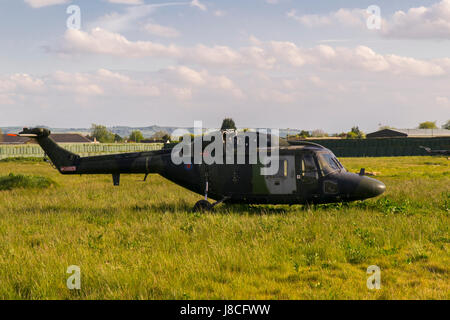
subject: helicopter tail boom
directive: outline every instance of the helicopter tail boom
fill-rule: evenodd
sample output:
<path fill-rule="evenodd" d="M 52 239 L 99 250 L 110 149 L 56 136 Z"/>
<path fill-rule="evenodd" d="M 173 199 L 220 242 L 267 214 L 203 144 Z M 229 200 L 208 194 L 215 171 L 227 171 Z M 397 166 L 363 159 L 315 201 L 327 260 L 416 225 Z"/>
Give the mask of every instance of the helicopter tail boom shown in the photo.
<path fill-rule="evenodd" d="M 58 170 L 62 173 L 70 172 L 70 168 L 73 168 L 76 160 L 80 157 L 79 156 L 59 146 L 50 136 L 51 132 L 45 128 L 34 128 L 32 129 L 24 128 L 23 131 L 18 134 L 18 136 L 22 136 L 34 138 L 44 151 Z"/>
<path fill-rule="evenodd" d="M 32 129 L 24 128 L 24 130 L 17 135 L 34 138 L 44 151 L 58 171 L 62 174 L 68 175 L 75 174 L 110 174 L 133 173 L 142 173 L 146 174 L 160 172 L 164 166 L 157 155 L 159 151 L 150 151 L 143 153 L 139 152 L 82 157 L 67 150 L 58 145 L 50 136 L 50 130 L 43 128 L 36 128 Z"/>

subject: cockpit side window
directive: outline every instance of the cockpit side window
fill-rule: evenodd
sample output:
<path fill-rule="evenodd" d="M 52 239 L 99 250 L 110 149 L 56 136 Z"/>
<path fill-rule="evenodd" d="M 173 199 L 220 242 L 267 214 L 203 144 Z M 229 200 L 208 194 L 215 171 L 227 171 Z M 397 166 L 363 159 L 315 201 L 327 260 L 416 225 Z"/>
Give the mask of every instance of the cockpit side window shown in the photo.
<path fill-rule="evenodd" d="M 303 157 L 303 158 L 305 165 L 305 172 L 316 172 L 317 170 L 316 165 L 314 159 L 314 157 L 310 154 L 305 154 Z"/>
<path fill-rule="evenodd" d="M 343 169 L 343 167 L 340 163 L 332 153 L 318 153 L 317 155 L 318 161 L 322 175 L 325 176 L 336 171 Z"/>
<path fill-rule="evenodd" d="M 280 160 L 278 173 L 274 176 L 278 178 L 283 178 L 288 176 L 288 161 L 286 160 Z"/>
<path fill-rule="evenodd" d="M 312 154 L 307 153 L 302 155 L 300 173 L 302 178 L 305 183 L 308 183 L 308 181 L 312 181 L 318 179 L 318 172 L 314 158 Z"/>

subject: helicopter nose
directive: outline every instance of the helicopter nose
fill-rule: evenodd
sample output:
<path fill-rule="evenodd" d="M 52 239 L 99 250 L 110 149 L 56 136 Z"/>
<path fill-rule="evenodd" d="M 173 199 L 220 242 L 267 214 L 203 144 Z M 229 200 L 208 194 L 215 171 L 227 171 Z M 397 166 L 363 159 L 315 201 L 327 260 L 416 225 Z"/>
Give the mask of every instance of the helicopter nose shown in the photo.
<path fill-rule="evenodd" d="M 362 177 L 361 181 L 356 189 L 356 196 L 361 199 L 363 199 L 375 197 L 384 193 L 386 189 L 386 187 L 384 183 L 375 179 L 367 177 Z"/>

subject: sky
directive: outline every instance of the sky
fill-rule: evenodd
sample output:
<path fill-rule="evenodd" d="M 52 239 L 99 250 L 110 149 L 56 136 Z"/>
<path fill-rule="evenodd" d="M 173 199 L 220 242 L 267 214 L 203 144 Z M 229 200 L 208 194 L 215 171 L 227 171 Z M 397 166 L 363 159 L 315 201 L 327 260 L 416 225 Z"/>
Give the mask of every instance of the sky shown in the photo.
<path fill-rule="evenodd" d="M 159 125 L 191 127 L 195 121 L 203 121 L 204 127 L 218 127 L 224 117 L 232 117 L 238 126 L 244 128 L 292 128 L 309 130 L 320 129 L 330 133 L 346 131 L 356 125 L 366 132 L 376 131 L 380 126 L 415 128 L 421 122 L 429 120 L 441 125 L 450 119 L 450 0 L 425 1 L 375 0 L 368 1 L 222 0 L 152 1 L 140 0 L 0 0 L 0 126 L 90 127 L 93 122 L 106 125 L 140 126 Z"/>

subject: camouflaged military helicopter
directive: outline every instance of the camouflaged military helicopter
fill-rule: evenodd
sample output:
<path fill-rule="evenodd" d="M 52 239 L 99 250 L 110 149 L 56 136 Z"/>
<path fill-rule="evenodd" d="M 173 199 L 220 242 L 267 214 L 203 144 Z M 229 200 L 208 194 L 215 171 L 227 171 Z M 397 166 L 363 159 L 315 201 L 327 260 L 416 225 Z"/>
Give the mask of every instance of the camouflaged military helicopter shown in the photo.
<path fill-rule="evenodd" d="M 149 174 L 157 174 L 187 189 L 204 196 L 204 199 L 197 202 L 194 207 L 195 212 L 210 210 L 220 203 L 271 204 L 318 204 L 362 200 L 382 194 L 386 188 L 382 182 L 364 175 L 364 169 L 358 174 L 348 172 L 331 151 L 318 144 L 303 141 L 284 147 L 278 147 L 278 172 L 273 175 L 261 175 L 259 170 L 263 164 L 174 164 L 171 158 L 172 147 L 156 151 L 81 157 L 59 146 L 49 137 L 50 131 L 44 128 L 25 129 L 17 135 L 34 138 L 61 174 L 68 175 L 81 174 L 112 174 L 114 186 L 120 185 L 120 174 L 144 174 L 146 179 Z M 218 201 L 212 203 L 208 201 L 208 196 Z"/>

